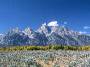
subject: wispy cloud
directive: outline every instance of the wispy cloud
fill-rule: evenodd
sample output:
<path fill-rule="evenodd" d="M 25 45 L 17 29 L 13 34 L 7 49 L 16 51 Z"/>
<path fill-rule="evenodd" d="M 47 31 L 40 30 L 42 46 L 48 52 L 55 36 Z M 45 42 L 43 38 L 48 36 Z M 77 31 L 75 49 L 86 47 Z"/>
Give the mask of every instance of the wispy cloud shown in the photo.
<path fill-rule="evenodd" d="M 90 26 L 85 26 L 82 28 L 86 29 L 90 29 Z"/>
<path fill-rule="evenodd" d="M 87 34 L 87 32 L 85 31 L 79 31 L 80 34 Z"/>

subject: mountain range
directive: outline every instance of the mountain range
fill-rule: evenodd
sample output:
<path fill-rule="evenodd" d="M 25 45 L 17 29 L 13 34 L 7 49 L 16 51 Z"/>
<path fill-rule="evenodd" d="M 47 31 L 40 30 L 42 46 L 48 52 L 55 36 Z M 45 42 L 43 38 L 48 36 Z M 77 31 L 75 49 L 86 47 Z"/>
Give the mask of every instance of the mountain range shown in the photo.
<path fill-rule="evenodd" d="M 40 45 L 38 46 L 47 45 L 51 45 L 49 44 L 56 45 L 66 45 L 79 46 L 90 45 L 90 35 L 84 34 L 82 34 L 76 31 L 74 31 L 65 26 L 61 26 L 56 22 L 58 21 L 52 21 L 47 24 L 46 23 L 42 24 L 40 28 L 35 31 L 30 28 L 26 28 L 25 30 L 20 30 L 17 28 L 9 30 L 6 34 L 0 34 L 0 47 L 15 46 L 30 45 Z"/>

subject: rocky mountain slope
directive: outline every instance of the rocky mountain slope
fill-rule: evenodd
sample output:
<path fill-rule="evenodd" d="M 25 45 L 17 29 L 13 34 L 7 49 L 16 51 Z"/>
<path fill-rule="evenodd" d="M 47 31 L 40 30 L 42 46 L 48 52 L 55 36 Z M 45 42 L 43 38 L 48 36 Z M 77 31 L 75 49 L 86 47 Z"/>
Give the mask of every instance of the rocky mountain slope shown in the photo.
<path fill-rule="evenodd" d="M 30 28 L 26 28 L 25 30 L 19 30 L 18 28 L 14 29 L 13 29 L 9 31 L 5 34 L 4 35 L 0 35 L 0 45 L 1 47 L 6 46 L 14 46 L 21 45 L 19 46 L 24 45 L 47 45 L 51 44 L 64 45 L 72 45 L 77 46 L 90 45 L 90 36 L 86 34 L 82 34 L 78 32 L 72 30 L 64 26 L 59 26 L 57 22 L 58 21 L 53 21 L 47 24 L 46 23 L 42 24 L 40 28 L 39 29 L 35 31 Z"/>

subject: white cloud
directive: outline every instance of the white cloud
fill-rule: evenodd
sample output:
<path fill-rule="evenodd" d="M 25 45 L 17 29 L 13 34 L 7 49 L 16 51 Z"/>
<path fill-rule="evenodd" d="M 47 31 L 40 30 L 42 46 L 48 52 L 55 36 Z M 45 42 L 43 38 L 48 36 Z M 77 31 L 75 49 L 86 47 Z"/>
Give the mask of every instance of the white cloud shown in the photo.
<path fill-rule="evenodd" d="M 84 29 L 90 29 L 90 26 L 84 26 Z"/>
<path fill-rule="evenodd" d="M 5 34 L 0 34 L 0 35 L 4 35 Z"/>
<path fill-rule="evenodd" d="M 49 26 L 59 26 L 57 22 L 58 21 L 52 21 L 47 24 Z"/>
<path fill-rule="evenodd" d="M 79 31 L 80 34 L 87 34 L 87 32 L 85 31 Z"/>

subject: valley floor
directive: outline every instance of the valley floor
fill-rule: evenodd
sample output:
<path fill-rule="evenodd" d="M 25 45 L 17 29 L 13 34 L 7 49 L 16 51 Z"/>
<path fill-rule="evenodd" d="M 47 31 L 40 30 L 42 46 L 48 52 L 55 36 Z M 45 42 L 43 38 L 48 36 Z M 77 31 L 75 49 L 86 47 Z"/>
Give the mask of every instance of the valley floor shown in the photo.
<path fill-rule="evenodd" d="M 45 51 L 41 50 L 34 51 L 36 50 L 31 51 L 27 51 L 23 50 L 25 51 L 18 51 L 4 52 L 0 52 L 0 67 L 90 67 L 90 51 L 76 51 L 66 50 L 68 51 L 64 50 L 49 50 Z"/>

